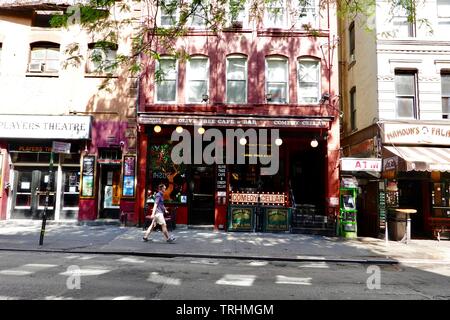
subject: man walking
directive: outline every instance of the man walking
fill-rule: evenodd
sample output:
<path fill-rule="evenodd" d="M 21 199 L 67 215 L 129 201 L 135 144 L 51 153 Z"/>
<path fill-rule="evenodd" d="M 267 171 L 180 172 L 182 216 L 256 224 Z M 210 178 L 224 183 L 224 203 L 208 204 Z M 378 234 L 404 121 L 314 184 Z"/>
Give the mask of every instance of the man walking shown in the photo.
<path fill-rule="evenodd" d="M 156 194 L 153 208 L 151 216 L 153 219 L 151 224 L 144 234 L 143 241 L 148 241 L 148 237 L 152 231 L 156 224 L 160 224 L 162 229 L 163 236 L 168 243 L 172 243 L 177 239 L 174 237 L 169 235 L 164 217 L 164 213 L 169 213 L 164 205 L 164 200 L 163 196 L 166 189 L 166 185 L 162 184 L 158 186 L 159 192 Z"/>

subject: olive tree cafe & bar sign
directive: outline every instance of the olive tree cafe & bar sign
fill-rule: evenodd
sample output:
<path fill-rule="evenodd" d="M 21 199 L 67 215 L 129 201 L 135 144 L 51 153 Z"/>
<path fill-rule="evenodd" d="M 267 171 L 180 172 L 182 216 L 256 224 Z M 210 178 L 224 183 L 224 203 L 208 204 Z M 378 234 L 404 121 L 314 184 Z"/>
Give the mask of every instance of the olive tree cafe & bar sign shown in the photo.
<path fill-rule="evenodd" d="M 91 139 L 91 130 L 92 116 L 63 116 L 41 115 L 2 115 L 0 119 L 0 138 L 16 138 L 39 139 L 65 139 L 72 140 Z"/>

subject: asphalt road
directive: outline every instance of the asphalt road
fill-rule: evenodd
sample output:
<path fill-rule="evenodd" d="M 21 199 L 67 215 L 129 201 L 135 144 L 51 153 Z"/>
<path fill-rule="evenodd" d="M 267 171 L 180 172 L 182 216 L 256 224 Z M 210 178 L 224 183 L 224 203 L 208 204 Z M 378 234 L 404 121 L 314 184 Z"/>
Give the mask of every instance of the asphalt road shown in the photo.
<path fill-rule="evenodd" d="M 215 299 L 231 301 L 245 299 L 256 300 L 351 299 L 369 300 L 374 299 L 450 299 L 450 278 L 449 265 L 386 265 L 372 266 L 360 264 L 315 262 L 292 262 L 175 258 L 170 259 L 109 255 L 104 255 L 0 251 L 0 300 L 17 299 L 50 300 L 70 299 L 81 300 L 136 300 L 204 300 Z"/>

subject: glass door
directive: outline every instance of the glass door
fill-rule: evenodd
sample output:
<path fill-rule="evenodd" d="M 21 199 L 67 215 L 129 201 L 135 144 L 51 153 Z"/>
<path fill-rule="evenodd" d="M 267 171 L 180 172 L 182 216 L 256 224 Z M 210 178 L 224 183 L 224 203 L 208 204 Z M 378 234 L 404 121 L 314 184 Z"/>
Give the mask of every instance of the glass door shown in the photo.
<path fill-rule="evenodd" d="M 120 185 L 120 181 L 121 167 L 114 165 L 102 165 L 101 168 L 100 195 L 100 207 L 99 218 L 108 219 L 119 219 L 120 215 L 120 196 L 121 192 Z"/>
<path fill-rule="evenodd" d="M 60 213 L 60 219 L 77 219 L 78 215 L 79 207 L 79 192 L 80 176 L 80 172 L 79 168 L 69 168 L 63 167 L 62 174 L 61 202 Z"/>
<path fill-rule="evenodd" d="M 213 225 L 215 221 L 214 216 L 214 200 L 215 182 L 213 166 L 192 166 L 191 175 L 189 185 L 191 201 L 189 201 L 190 205 L 189 216 L 189 224 L 194 225 Z"/>
<path fill-rule="evenodd" d="M 46 198 L 47 186 L 49 182 L 49 172 L 48 168 L 38 169 L 18 168 L 14 172 L 14 184 L 11 217 L 13 219 L 41 219 L 44 211 Z M 54 173 L 54 179 L 49 192 L 49 198 L 47 210 L 47 219 L 54 219 L 55 188 L 56 174 Z"/>

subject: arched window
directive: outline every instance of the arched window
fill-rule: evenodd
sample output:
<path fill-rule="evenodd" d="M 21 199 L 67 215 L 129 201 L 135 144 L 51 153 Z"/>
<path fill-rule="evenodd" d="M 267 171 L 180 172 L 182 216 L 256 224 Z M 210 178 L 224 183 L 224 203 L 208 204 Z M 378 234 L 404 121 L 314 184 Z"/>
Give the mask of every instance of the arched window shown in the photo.
<path fill-rule="evenodd" d="M 45 72 L 48 73 L 57 73 L 60 68 L 60 45 L 56 43 L 48 42 L 36 42 L 31 44 L 30 45 L 30 59 L 28 68 L 28 72 L 39 73 Z"/>
<path fill-rule="evenodd" d="M 226 68 L 226 87 L 227 103 L 247 103 L 247 57 L 242 55 L 231 55 L 227 57 Z"/>
<path fill-rule="evenodd" d="M 189 103 L 206 102 L 209 98 L 209 61 L 207 57 L 203 56 L 194 56 L 189 59 L 187 63 L 186 80 L 186 101 Z"/>
<path fill-rule="evenodd" d="M 288 103 L 288 59 L 284 57 L 266 57 L 266 98 L 267 102 L 272 103 Z"/>
<path fill-rule="evenodd" d="M 320 99 L 320 61 L 316 59 L 310 58 L 300 58 L 298 61 L 298 99 L 299 103 L 304 103 L 317 104 Z"/>

